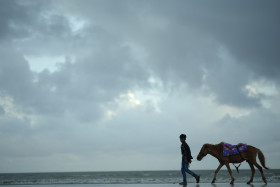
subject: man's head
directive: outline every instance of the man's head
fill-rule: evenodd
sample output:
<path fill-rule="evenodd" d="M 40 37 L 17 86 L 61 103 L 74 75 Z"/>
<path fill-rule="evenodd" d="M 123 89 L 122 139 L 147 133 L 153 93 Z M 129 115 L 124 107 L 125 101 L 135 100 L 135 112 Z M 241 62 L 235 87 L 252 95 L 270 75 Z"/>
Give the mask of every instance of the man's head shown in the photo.
<path fill-rule="evenodd" d="M 186 140 L 186 135 L 185 134 L 181 134 L 180 137 L 180 141 L 183 142 Z"/>

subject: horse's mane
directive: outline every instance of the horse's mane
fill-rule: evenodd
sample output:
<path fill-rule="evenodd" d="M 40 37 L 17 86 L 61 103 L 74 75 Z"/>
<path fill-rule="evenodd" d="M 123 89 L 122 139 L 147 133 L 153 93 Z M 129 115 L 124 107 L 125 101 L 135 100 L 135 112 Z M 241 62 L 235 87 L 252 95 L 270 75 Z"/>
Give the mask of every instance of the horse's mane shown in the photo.
<path fill-rule="evenodd" d="M 215 144 L 205 143 L 204 145 L 214 146 L 218 146 L 223 145 L 228 143 L 221 141 L 223 142 L 217 143 L 219 144 Z"/>
<path fill-rule="evenodd" d="M 220 142 L 219 144 L 215 144 L 211 146 L 215 149 L 215 150 L 219 152 L 222 151 L 223 148 L 222 148 L 224 144 L 227 144 L 224 142 Z"/>

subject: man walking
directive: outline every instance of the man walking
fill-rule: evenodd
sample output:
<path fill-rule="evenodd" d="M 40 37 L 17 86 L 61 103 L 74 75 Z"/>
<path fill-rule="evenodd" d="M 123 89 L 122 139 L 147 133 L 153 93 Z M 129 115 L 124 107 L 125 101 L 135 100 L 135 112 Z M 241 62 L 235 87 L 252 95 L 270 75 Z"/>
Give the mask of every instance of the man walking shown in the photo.
<path fill-rule="evenodd" d="M 180 136 L 180 140 L 182 144 L 181 145 L 182 161 L 181 170 L 183 178 L 183 182 L 179 183 L 181 185 L 187 185 L 187 183 L 186 172 L 195 177 L 197 183 L 199 183 L 200 177 L 190 170 L 189 171 L 189 166 L 192 161 L 193 157 L 191 156 L 191 152 L 190 148 L 186 142 L 186 136 L 185 134 L 181 134 Z"/>

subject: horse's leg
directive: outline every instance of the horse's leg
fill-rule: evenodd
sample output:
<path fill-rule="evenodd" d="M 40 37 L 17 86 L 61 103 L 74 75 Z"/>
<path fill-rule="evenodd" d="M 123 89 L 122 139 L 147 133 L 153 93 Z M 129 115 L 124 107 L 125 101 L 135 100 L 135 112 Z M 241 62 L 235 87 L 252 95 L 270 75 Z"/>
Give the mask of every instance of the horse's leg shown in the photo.
<path fill-rule="evenodd" d="M 212 179 L 212 183 L 215 183 L 216 177 L 219 171 L 222 167 L 224 164 L 220 163 L 220 164 L 216 170 L 214 176 L 213 181 Z"/>
<path fill-rule="evenodd" d="M 252 182 L 253 182 L 254 175 L 255 173 L 255 169 L 252 163 L 248 162 L 249 165 L 251 169 L 252 174 L 251 175 L 251 179 L 246 183 L 249 184 Z"/>
<path fill-rule="evenodd" d="M 264 175 L 262 167 L 255 161 L 254 164 L 259 170 L 262 176 L 262 178 L 266 185 L 267 183 L 267 181 Z"/>
<path fill-rule="evenodd" d="M 234 178 L 232 172 L 230 168 L 229 163 L 227 163 L 225 164 L 227 168 L 232 180 L 231 180 L 230 184 L 233 184 L 235 179 Z"/>

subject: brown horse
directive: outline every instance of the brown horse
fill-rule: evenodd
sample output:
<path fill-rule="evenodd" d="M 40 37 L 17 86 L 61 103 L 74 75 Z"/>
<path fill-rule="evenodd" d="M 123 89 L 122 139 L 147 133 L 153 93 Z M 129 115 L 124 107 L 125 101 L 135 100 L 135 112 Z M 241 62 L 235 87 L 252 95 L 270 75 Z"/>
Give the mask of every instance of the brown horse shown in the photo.
<path fill-rule="evenodd" d="M 224 164 L 226 166 L 231 177 L 231 184 L 235 183 L 234 182 L 234 178 L 232 174 L 232 172 L 229 165 L 231 163 L 240 163 L 246 160 L 248 163 L 251 169 L 252 172 L 251 179 L 246 183 L 249 184 L 254 181 L 253 180 L 255 170 L 254 166 L 256 166 L 259 170 L 262 176 L 263 181 L 267 184 L 267 181 L 263 173 L 262 167 L 256 162 L 256 156 L 258 155 L 259 160 L 262 166 L 266 169 L 268 169 L 265 165 L 265 158 L 261 150 L 249 145 L 247 145 L 247 150 L 236 155 L 227 156 L 223 156 L 223 148 L 224 142 L 220 142 L 222 143 L 214 145 L 210 144 L 204 144 L 199 153 L 196 160 L 200 161 L 208 154 L 212 155 L 213 157 L 217 158 L 220 164 L 216 170 L 213 178 L 212 183 L 215 183 L 217 174 Z"/>

